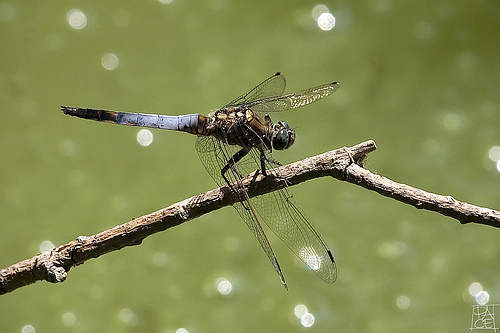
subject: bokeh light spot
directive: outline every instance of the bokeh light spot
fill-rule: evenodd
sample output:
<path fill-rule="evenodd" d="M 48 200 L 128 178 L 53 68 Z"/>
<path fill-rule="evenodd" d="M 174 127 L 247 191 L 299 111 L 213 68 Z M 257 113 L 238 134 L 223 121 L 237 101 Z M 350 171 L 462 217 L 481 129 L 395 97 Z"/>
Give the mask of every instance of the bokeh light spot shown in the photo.
<path fill-rule="evenodd" d="M 475 282 L 471 284 L 468 289 L 469 289 L 470 296 L 471 295 L 475 297 L 477 294 L 483 290 L 481 284 L 477 282 Z"/>
<path fill-rule="evenodd" d="M 406 253 L 407 249 L 406 243 L 399 241 L 390 241 L 382 243 L 378 246 L 378 251 L 379 255 L 385 258 L 395 258 L 400 257 Z"/>
<path fill-rule="evenodd" d="M 153 141 L 153 136 L 152 132 L 146 129 L 142 129 L 138 131 L 136 139 L 141 146 L 149 146 Z"/>
<path fill-rule="evenodd" d="M 424 40 L 428 39 L 432 39 L 435 35 L 435 29 L 433 25 L 429 22 L 425 21 L 420 21 L 415 25 L 414 29 L 415 35 L 419 38 Z"/>
<path fill-rule="evenodd" d="M 315 6 L 314 6 L 311 13 L 314 20 L 317 21 L 322 14 L 330 12 L 327 6 L 323 4 L 319 4 Z"/>
<path fill-rule="evenodd" d="M 78 30 L 82 29 L 86 26 L 87 22 L 87 18 L 85 14 L 81 11 L 77 9 L 71 9 L 67 14 L 67 20 L 69 25 L 73 28 Z"/>
<path fill-rule="evenodd" d="M 9 4 L 5 3 L 1 3 L 0 6 L 0 20 L 3 21 L 9 21 L 13 19 L 15 15 L 15 11 L 13 6 Z"/>
<path fill-rule="evenodd" d="M 308 313 L 308 311 L 307 307 L 303 304 L 297 304 L 294 308 L 294 314 L 297 318 L 301 318 L 303 316 Z"/>
<path fill-rule="evenodd" d="M 462 71 L 469 72 L 474 71 L 477 67 L 478 61 L 477 57 L 474 53 L 470 52 L 463 52 L 457 56 L 456 63 L 457 68 Z"/>
<path fill-rule="evenodd" d="M 336 22 L 335 18 L 330 12 L 327 6 L 323 4 L 319 4 L 314 7 L 313 8 L 311 13 L 313 18 L 317 23 L 320 29 L 321 29 L 325 31 L 331 30 L 335 25 L 335 21 Z"/>
<path fill-rule="evenodd" d="M 73 313 L 69 312 L 67 312 L 63 314 L 61 319 L 63 324 L 66 326 L 72 326 L 74 325 L 76 321 L 76 317 Z"/>
<path fill-rule="evenodd" d="M 59 145 L 59 151 L 61 154 L 62 155 L 67 157 L 70 156 L 74 155 L 76 151 L 76 145 L 74 141 L 70 140 L 63 140 Z"/>
<path fill-rule="evenodd" d="M 397 307 L 401 309 L 406 309 L 410 307 L 411 302 L 408 296 L 402 295 L 397 298 L 396 303 Z"/>
<path fill-rule="evenodd" d="M 34 333 L 36 332 L 35 328 L 31 325 L 25 325 L 22 329 L 21 333 Z"/>
<path fill-rule="evenodd" d="M 302 316 L 300 320 L 301 320 L 301 324 L 305 327 L 309 327 L 313 326 L 315 319 L 315 317 L 310 313 L 306 313 L 306 314 Z"/>
<path fill-rule="evenodd" d="M 443 124 L 445 128 L 451 131 L 453 131 L 457 130 L 461 128 L 463 124 L 463 120 L 461 116 L 458 114 L 453 112 L 449 112 L 451 113 L 446 114 L 443 120 Z"/>
<path fill-rule="evenodd" d="M 489 157 L 491 161 L 496 162 L 500 161 L 500 146 L 493 146 L 488 152 L 488 157 Z"/>
<path fill-rule="evenodd" d="M 120 310 L 119 315 L 120 320 L 130 327 L 134 327 L 138 325 L 139 321 L 139 320 L 138 316 L 130 309 L 128 308 L 124 308 Z"/>
<path fill-rule="evenodd" d="M 216 287 L 218 292 L 223 295 L 229 295 L 232 291 L 232 285 L 227 279 L 223 278 L 220 278 L 216 280 Z"/>
<path fill-rule="evenodd" d="M 48 241 L 44 241 L 40 244 L 39 248 L 40 252 L 44 252 L 49 251 L 55 248 L 54 244 L 52 242 Z"/>
<path fill-rule="evenodd" d="M 168 260 L 168 259 L 167 255 L 163 252 L 157 252 L 153 255 L 152 260 L 153 265 L 158 266 L 156 267 L 161 267 L 165 266 Z"/>
<path fill-rule="evenodd" d="M 106 53 L 101 59 L 101 63 L 103 67 L 107 70 L 113 70 L 118 66 L 119 60 L 117 56 L 115 54 L 111 53 Z"/>
<path fill-rule="evenodd" d="M 320 15 L 317 21 L 318 25 L 322 30 L 327 31 L 332 29 L 335 25 L 335 17 L 330 13 L 324 13 Z"/>
<path fill-rule="evenodd" d="M 484 305 L 488 303 L 490 298 L 489 293 L 483 290 L 483 291 L 478 292 L 475 296 L 475 298 L 476 302 L 480 305 Z"/>

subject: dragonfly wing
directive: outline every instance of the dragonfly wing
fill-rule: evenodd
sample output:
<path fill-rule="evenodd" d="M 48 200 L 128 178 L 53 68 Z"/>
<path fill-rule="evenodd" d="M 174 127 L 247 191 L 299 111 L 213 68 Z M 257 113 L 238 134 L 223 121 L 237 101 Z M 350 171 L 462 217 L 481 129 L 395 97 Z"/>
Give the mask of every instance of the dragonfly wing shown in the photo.
<path fill-rule="evenodd" d="M 289 99 L 291 103 L 291 108 L 297 108 L 314 102 L 318 100 L 326 97 L 337 90 L 339 86 L 339 82 L 335 82 L 323 85 L 311 88 L 306 89 L 296 93 L 289 95 Z"/>
<path fill-rule="evenodd" d="M 280 73 L 278 72 L 267 78 L 258 84 L 248 92 L 240 96 L 226 105 L 225 107 L 236 106 L 264 99 L 269 97 L 278 96 L 282 95 L 285 89 L 286 83 L 286 78 Z"/>
<path fill-rule="evenodd" d="M 246 201 L 233 204 L 233 206 L 237 211 L 240 216 L 245 222 L 248 227 L 252 232 L 259 242 L 262 248 L 271 262 L 285 288 L 288 289 L 286 283 L 285 279 L 276 257 L 268 239 L 263 229 L 261 221 L 258 212 L 253 203 L 253 200 L 249 198 L 247 193 L 243 192 L 242 196 L 244 197 Z"/>
<path fill-rule="evenodd" d="M 340 83 L 336 82 L 332 83 L 310 88 L 294 93 L 281 96 L 275 96 L 256 101 L 247 105 L 251 110 L 263 113 L 265 112 L 284 111 L 290 109 L 297 108 L 309 104 L 326 97 L 338 89 Z"/>
<path fill-rule="evenodd" d="M 254 204 L 262 220 L 290 249 L 299 258 L 312 270 L 327 283 L 331 283 L 335 282 L 337 275 L 336 264 L 332 254 L 319 234 L 308 220 L 305 214 L 286 186 L 279 190 L 260 196 L 252 198 Z M 281 176 L 271 169 L 276 166 L 268 155 L 266 164 L 267 172 L 279 180 Z"/>
<path fill-rule="evenodd" d="M 333 283 L 337 276 L 336 265 L 333 257 L 321 237 L 308 220 L 301 208 L 285 186 L 282 189 L 256 197 L 250 198 L 243 192 L 243 202 L 233 205 L 260 243 L 277 272 L 283 282 L 284 278 L 276 258 L 262 227 L 262 221 L 286 244 L 295 255 L 301 259 L 304 263 L 327 283 Z M 210 137 L 200 137 L 197 142 L 197 148 L 201 159 L 207 170 L 219 186 L 227 185 L 219 172 L 240 148 L 236 146 L 230 146 Z M 225 174 L 231 182 L 238 182 L 241 176 L 247 176 L 256 170 L 260 169 L 260 152 L 253 148 L 248 154 Z M 266 162 L 266 171 L 277 179 L 281 176 L 272 169 L 277 166 L 273 161 L 269 153 Z"/>
<path fill-rule="evenodd" d="M 221 174 L 221 170 L 225 167 L 231 158 L 240 148 L 228 145 L 212 137 L 199 137 L 196 143 L 196 149 L 198 152 L 201 160 L 210 175 L 220 187 L 227 185 Z M 287 289 L 285 279 L 273 250 L 267 237 L 264 231 L 257 211 L 248 195 L 245 191 L 237 191 L 241 197 L 241 202 L 234 203 L 233 206 L 257 239 L 276 271 L 282 283 Z M 231 183 L 237 185 L 240 181 L 242 176 L 246 176 L 252 171 L 258 169 L 253 160 L 246 156 L 227 171 L 225 175 Z"/>

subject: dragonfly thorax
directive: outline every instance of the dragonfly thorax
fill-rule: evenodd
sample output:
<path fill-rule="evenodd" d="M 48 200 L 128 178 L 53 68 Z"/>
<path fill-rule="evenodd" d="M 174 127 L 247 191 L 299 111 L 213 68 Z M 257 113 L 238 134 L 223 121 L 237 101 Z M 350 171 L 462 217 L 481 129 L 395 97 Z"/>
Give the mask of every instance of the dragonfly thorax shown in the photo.
<path fill-rule="evenodd" d="M 273 148 L 277 150 L 283 150 L 288 148 L 294 143 L 295 137 L 295 133 L 286 122 L 280 121 L 272 125 L 271 132 L 271 140 Z"/>

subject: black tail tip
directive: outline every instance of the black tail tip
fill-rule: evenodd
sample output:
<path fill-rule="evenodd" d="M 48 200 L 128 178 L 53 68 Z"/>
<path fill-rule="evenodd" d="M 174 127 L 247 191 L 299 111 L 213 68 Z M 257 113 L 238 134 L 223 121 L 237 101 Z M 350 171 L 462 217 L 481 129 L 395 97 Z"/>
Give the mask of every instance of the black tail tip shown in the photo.
<path fill-rule="evenodd" d="M 61 110 L 64 114 L 68 114 L 70 109 L 72 108 L 65 106 L 60 106 Z"/>

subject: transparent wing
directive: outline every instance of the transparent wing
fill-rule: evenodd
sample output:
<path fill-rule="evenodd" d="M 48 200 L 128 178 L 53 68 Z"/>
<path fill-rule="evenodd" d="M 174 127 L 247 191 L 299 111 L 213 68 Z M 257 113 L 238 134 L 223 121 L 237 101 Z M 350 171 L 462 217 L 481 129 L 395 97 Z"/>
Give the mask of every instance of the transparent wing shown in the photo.
<path fill-rule="evenodd" d="M 282 95 L 285 89 L 286 83 L 286 78 L 280 73 L 278 72 L 267 78 L 258 84 L 248 92 L 240 96 L 226 105 L 225 107 L 237 106 L 264 99 L 269 97 L 278 96 Z"/>
<path fill-rule="evenodd" d="M 295 199 L 286 186 L 282 189 L 252 198 L 252 200 L 259 213 L 261 218 L 267 225 L 290 249 L 299 258 L 312 270 L 326 282 L 331 283 L 335 282 L 337 275 L 336 265 L 332 254 L 319 234 L 312 225 Z M 271 162 L 272 160 L 271 156 L 267 156 L 266 169 L 268 173 L 280 180 L 280 175 L 270 170 L 278 166 Z M 256 151 L 255 158 L 258 154 Z"/>
<path fill-rule="evenodd" d="M 336 265 L 331 253 L 320 236 L 310 223 L 297 203 L 286 187 L 280 190 L 249 199 L 247 193 L 242 193 L 243 203 L 235 203 L 234 207 L 258 240 L 283 282 L 285 281 L 277 260 L 261 225 L 262 221 L 312 270 L 326 282 L 333 283 L 336 279 Z M 219 172 L 240 148 L 236 146 L 229 146 L 211 137 L 199 137 L 196 147 L 203 163 L 209 173 L 219 186 L 227 185 Z M 246 176 L 260 168 L 260 151 L 253 149 L 244 158 L 231 168 L 226 175 L 230 181 L 238 183 L 239 179 Z M 270 170 L 276 166 L 269 155 L 266 164 L 266 170 Z M 278 180 L 279 175 L 274 174 Z"/>
<path fill-rule="evenodd" d="M 240 148 L 236 146 L 230 146 L 210 136 L 211 137 L 199 137 L 196 143 L 196 149 L 198 152 L 201 160 L 210 175 L 220 187 L 227 185 L 221 174 L 221 169 L 225 167 L 231 158 Z M 263 228 L 257 212 L 246 192 L 238 191 L 242 201 L 234 203 L 233 206 L 257 239 L 262 248 L 271 262 L 285 288 L 287 288 L 285 279 L 273 250 Z M 241 163 L 239 171 L 234 165 L 225 175 L 231 183 L 238 184 L 241 178 L 241 172 L 249 168 L 255 170 L 252 160 L 246 156 L 237 164 Z"/>
<path fill-rule="evenodd" d="M 310 104 L 331 94 L 337 90 L 339 86 L 339 82 L 334 82 L 332 83 L 310 88 L 294 93 L 281 96 L 274 96 L 248 103 L 246 106 L 252 110 L 263 113 L 266 112 L 283 111 L 296 108 Z"/>

